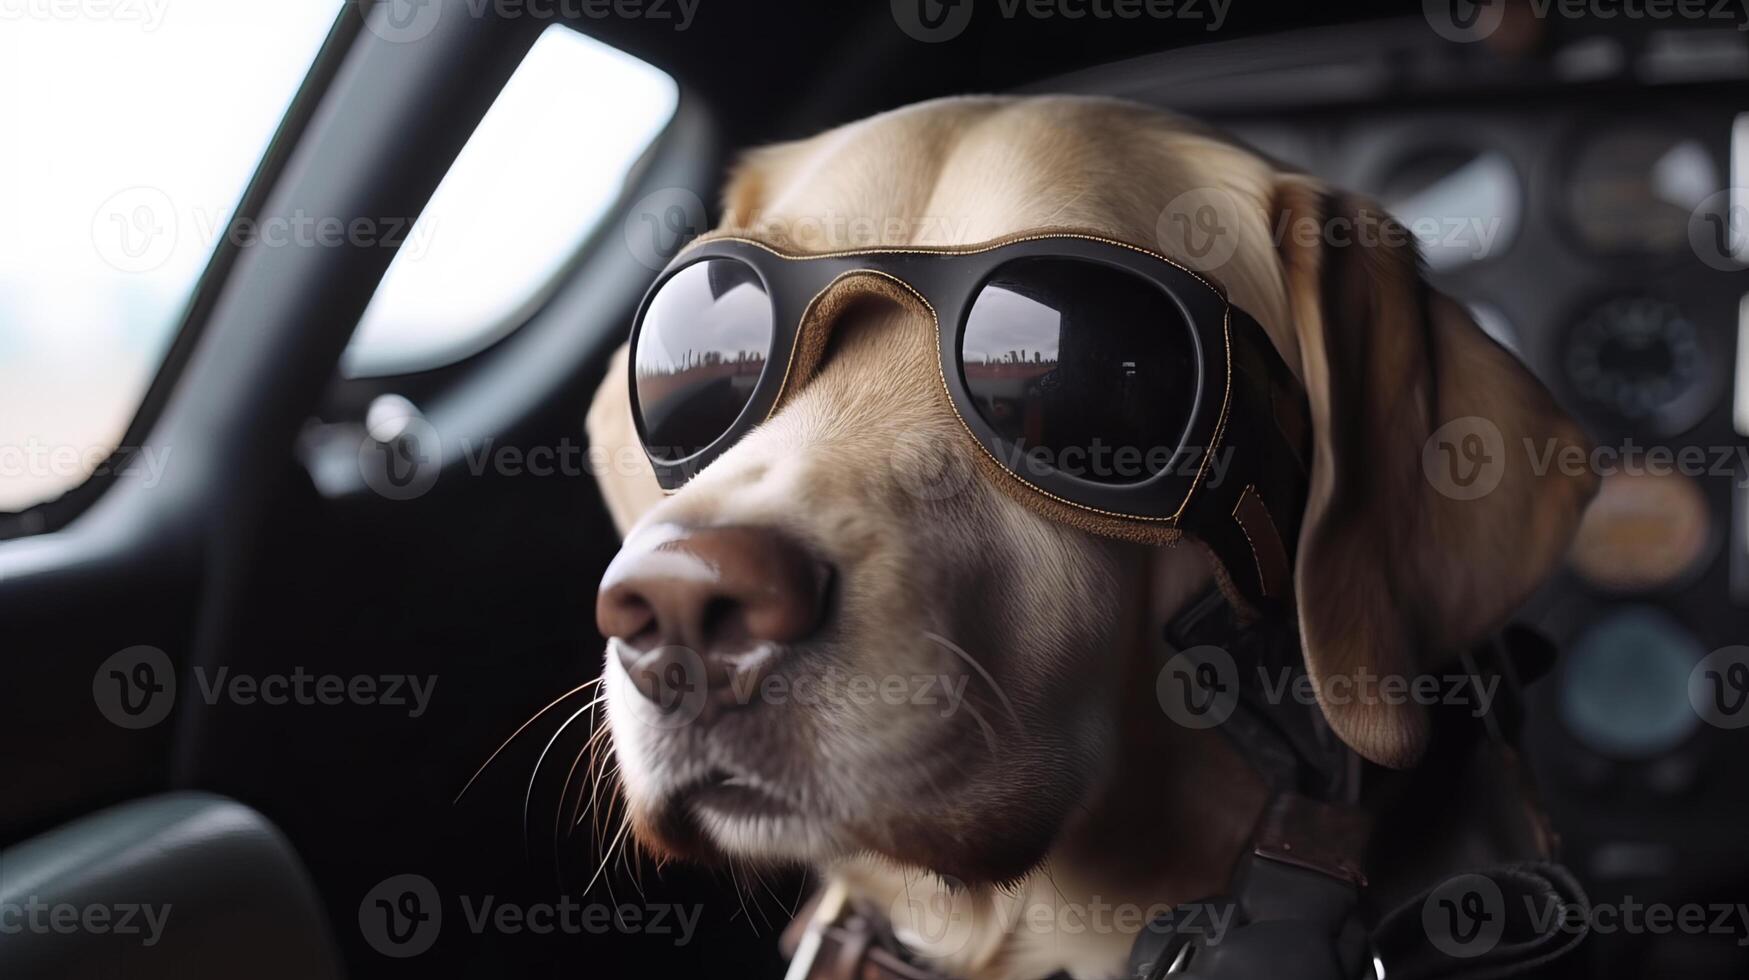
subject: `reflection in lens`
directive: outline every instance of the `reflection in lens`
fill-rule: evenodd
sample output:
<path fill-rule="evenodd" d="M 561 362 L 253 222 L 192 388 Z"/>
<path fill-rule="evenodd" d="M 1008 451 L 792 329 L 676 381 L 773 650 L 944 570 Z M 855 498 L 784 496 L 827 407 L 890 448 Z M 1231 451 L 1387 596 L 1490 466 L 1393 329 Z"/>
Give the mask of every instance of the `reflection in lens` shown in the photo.
<path fill-rule="evenodd" d="M 635 356 L 636 391 L 646 448 L 657 460 L 680 460 L 703 449 L 727 431 L 751 398 L 765 365 L 773 331 L 773 311 L 761 281 L 751 266 L 733 259 L 710 259 L 684 268 L 664 284 L 651 303 L 640 329 Z"/>
<path fill-rule="evenodd" d="M 1198 374 L 1195 342 L 1177 304 L 1159 287 L 1134 274 L 1097 263 L 1057 258 L 1019 259 L 1001 266 L 976 297 L 960 339 L 961 368 L 966 387 L 982 420 L 1032 464 L 1091 481 L 1112 484 L 1140 482 L 1166 468 L 1183 435 L 1195 397 Z"/>

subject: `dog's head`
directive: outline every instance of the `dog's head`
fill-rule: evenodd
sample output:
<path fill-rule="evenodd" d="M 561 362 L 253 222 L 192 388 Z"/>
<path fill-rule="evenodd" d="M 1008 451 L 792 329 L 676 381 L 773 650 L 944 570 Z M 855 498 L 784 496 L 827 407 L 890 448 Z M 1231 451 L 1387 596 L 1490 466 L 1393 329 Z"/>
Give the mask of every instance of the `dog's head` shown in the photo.
<path fill-rule="evenodd" d="M 802 384 L 768 419 L 672 495 L 663 496 L 649 470 L 605 475 L 602 489 L 627 542 L 604 580 L 598 614 L 609 641 L 605 692 L 621 780 L 639 838 L 659 852 L 817 862 L 861 852 L 977 882 L 1010 879 L 1032 868 L 1109 768 L 1125 703 L 1133 702 L 1136 620 L 1148 603 L 1181 597 L 1211 573 L 1199 550 L 1129 544 L 1050 520 L 973 466 L 975 448 L 941 387 L 934 319 L 909 293 L 874 275 L 849 276 L 818 297 L 813 320 L 829 339 Z M 1307 390 L 1312 428 L 1311 488 L 1297 550 L 1295 593 L 1310 674 L 1410 675 L 1494 627 L 1560 559 L 1591 482 L 1507 461 L 1486 495 L 1456 492 L 1425 465 L 1442 461 L 1434 432 L 1450 422 L 1475 427 L 1496 458 L 1524 442 L 1583 442 L 1538 383 L 1449 300 L 1423 285 L 1407 234 L 1392 235 L 1381 214 L 1165 114 L 1104 99 L 977 99 L 931 102 L 751 155 L 727 189 L 724 228 L 793 251 L 979 243 L 1040 227 L 1072 227 L 1190 260 L 1197 225 L 1172 216 L 1215 199 L 1225 259 L 1207 270 L 1259 322 Z M 1412 765 L 1429 734 L 1421 707 L 1356 700 L 1323 705 L 1334 730 L 1365 757 L 1389 766 Z M 622 351 L 590 411 L 590 436 L 597 447 L 635 448 Z"/>

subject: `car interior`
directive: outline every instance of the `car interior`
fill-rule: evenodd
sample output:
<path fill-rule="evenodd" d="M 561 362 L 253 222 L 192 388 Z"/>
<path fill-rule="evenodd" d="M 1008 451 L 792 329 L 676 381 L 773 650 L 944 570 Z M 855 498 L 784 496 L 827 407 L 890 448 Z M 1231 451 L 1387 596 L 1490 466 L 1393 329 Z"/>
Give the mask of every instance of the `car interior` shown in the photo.
<path fill-rule="evenodd" d="M 612 858 L 614 825 L 555 822 L 584 791 L 542 758 L 579 752 L 592 725 L 539 711 L 603 670 L 594 592 L 620 542 L 594 483 L 583 416 L 644 292 L 679 245 L 716 223 L 720 190 L 738 152 L 932 97 L 965 93 L 1081 93 L 1129 99 L 1197 118 L 1282 163 L 1374 197 L 1418 235 L 1430 277 L 1526 364 L 1600 443 L 1620 450 L 1565 569 L 1517 615 L 1560 651 L 1530 689 L 1524 753 L 1573 869 L 1594 901 L 1718 905 L 1749 900 L 1744 732 L 1704 722 L 1689 706 L 1694 664 L 1749 633 L 1749 369 L 1737 342 L 1749 320 L 1749 278 L 1724 237 L 1749 201 L 1749 39 L 1740 18 L 1607 16 L 1613 10 L 1507 3 L 1501 28 L 1477 42 L 1428 13 L 1440 4 L 1197 5 L 1199 17 L 1062 20 L 983 0 L 961 34 L 922 42 L 904 27 L 903 1 L 639 4 L 644 16 L 616 16 L 608 5 L 394 1 L 323 6 L 293 90 L 282 91 L 228 213 L 256 221 L 260 237 L 209 239 L 160 316 L 162 337 L 106 444 L 74 478 L 0 500 L 0 900 L 156 895 L 200 928 L 159 946 L 49 932 L 0 935 L 0 974 L 10 977 L 781 975 L 778 936 L 808 889 L 804 875 L 744 875 Z M 1586 976 L 1742 977 L 1749 968 L 1749 935 L 1621 930 L 1587 944 Z M 699 911 L 686 929 L 492 925 L 491 909 L 627 899 Z M 368 913 L 409 873 L 456 897 L 432 946 L 411 956 L 373 934 Z M 272 248 L 265 233 L 315 215 L 373 218 L 383 240 Z M 448 187 L 464 251 L 429 274 L 396 280 Z M 0 268 L 0 333 L 61 330 L 35 306 L 5 302 L 16 269 Z M 31 431 L 26 397 L 59 381 L 0 393 L 0 439 Z M 291 47 L 264 22 L 231 24 L 224 47 Z M 459 197 L 474 155 L 505 190 Z M 620 64 L 615 78 L 567 75 L 569 57 Z M 281 704 L 230 682 L 288 677 Z M 0 339 L 17 377 L 51 371 Z M 494 121 L 514 95 L 529 102 L 514 134 Z M 56 148 L 25 131 L 23 153 L 53 160 Z M 214 74 L 192 92 L 248 86 Z"/>

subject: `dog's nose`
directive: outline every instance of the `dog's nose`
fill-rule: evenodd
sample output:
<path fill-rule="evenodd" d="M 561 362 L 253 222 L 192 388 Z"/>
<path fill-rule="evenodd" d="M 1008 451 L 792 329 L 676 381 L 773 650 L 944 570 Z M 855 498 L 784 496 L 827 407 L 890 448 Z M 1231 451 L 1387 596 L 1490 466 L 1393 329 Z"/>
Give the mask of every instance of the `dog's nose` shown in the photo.
<path fill-rule="evenodd" d="M 615 644 L 628 675 L 647 696 L 655 697 L 679 658 L 698 657 L 710 688 L 720 687 L 749 670 L 767 669 L 775 663 L 772 646 L 801 641 L 821 626 L 831 570 L 794 542 L 774 529 L 744 526 L 665 531 L 650 536 L 654 541 L 629 541 L 604 575 L 596 607 L 599 631 L 622 642 Z"/>

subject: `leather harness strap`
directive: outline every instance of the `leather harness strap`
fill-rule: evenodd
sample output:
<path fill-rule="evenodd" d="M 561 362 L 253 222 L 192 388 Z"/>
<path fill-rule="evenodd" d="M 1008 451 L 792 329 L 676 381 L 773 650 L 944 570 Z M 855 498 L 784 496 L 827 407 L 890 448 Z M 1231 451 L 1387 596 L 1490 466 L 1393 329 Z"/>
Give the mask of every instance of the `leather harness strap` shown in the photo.
<path fill-rule="evenodd" d="M 1333 805 L 1294 795 L 1280 795 L 1273 799 L 1259 824 L 1253 840 L 1253 852 L 1256 856 L 1316 872 L 1362 889 L 1368 884 L 1363 862 L 1371 827 L 1370 815 L 1359 808 Z"/>
<path fill-rule="evenodd" d="M 1225 595 L 1247 618 L 1287 614 L 1291 607 L 1293 561 L 1309 479 L 1311 426 L 1305 393 L 1258 322 L 1240 308 L 1230 308 L 1229 327 L 1232 394 L 1218 439 L 1205 451 L 1213 456 L 1211 475 L 1189 500 L 1181 527 L 1207 549 L 1221 567 L 1217 579 Z"/>

